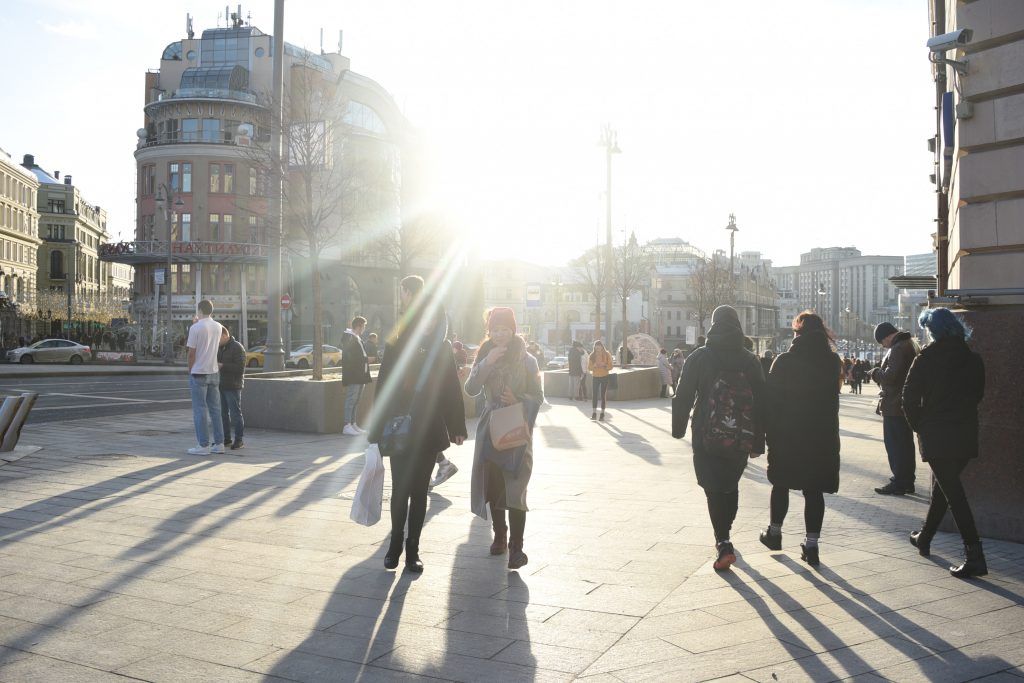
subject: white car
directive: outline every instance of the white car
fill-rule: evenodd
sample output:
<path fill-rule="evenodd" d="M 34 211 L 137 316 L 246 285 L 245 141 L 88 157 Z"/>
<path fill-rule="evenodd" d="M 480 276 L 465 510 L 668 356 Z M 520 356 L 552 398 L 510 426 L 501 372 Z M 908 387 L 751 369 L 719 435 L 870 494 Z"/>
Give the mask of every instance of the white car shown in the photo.
<path fill-rule="evenodd" d="M 567 356 L 556 356 L 548 361 L 546 365 L 546 369 L 553 370 L 560 369 L 564 369 L 568 367 L 568 360 Z"/>
<path fill-rule="evenodd" d="M 37 362 L 64 362 L 72 364 L 80 364 L 86 360 L 91 359 L 91 351 L 90 347 L 65 339 L 45 339 L 26 347 L 21 347 L 8 351 L 7 356 L 8 362 L 13 363 L 29 364 Z"/>

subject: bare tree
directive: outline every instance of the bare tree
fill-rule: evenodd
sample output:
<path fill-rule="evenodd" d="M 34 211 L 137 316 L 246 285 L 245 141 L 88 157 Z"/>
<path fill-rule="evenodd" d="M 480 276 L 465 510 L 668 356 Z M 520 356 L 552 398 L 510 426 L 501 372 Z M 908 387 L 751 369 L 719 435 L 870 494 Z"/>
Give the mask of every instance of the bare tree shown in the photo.
<path fill-rule="evenodd" d="M 622 333 L 624 344 L 629 335 L 629 327 L 627 315 L 627 306 L 629 297 L 636 292 L 640 291 L 644 282 L 648 277 L 649 262 L 644 248 L 637 242 L 635 234 L 631 234 L 630 238 L 626 244 L 615 249 L 613 256 L 612 267 L 613 285 L 621 304 L 623 327 Z"/>
<path fill-rule="evenodd" d="M 405 219 L 393 230 L 386 233 L 373 244 L 388 267 L 396 269 L 401 276 L 411 274 L 414 270 L 415 264 L 431 257 L 438 258 L 443 247 L 450 242 L 451 232 L 450 226 L 442 215 L 434 213 L 423 213 Z"/>
<path fill-rule="evenodd" d="M 607 270 L 602 258 L 602 247 L 595 246 L 576 259 L 570 262 L 570 268 L 575 278 L 594 299 L 595 340 L 601 337 L 601 305 L 606 295 Z"/>
<path fill-rule="evenodd" d="M 705 334 L 705 321 L 709 318 L 716 307 L 733 302 L 734 293 L 733 280 L 727 268 L 713 256 L 708 260 L 703 260 L 697 263 L 690 277 L 690 281 L 696 303 L 696 311 L 699 323 L 701 336 Z"/>

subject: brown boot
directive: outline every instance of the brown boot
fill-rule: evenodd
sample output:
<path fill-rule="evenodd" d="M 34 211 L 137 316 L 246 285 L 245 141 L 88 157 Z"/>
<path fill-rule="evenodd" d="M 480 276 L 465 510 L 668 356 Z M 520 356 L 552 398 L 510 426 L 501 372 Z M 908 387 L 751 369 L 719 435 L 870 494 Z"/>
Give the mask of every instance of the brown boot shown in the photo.
<path fill-rule="evenodd" d="M 507 529 L 496 529 L 494 533 L 494 540 L 490 547 L 490 554 L 495 556 L 504 554 L 508 550 Z"/>
<path fill-rule="evenodd" d="M 516 570 L 524 566 L 528 563 L 528 557 L 523 551 L 523 540 L 512 540 L 509 544 L 509 551 L 508 568 L 511 570 Z"/>

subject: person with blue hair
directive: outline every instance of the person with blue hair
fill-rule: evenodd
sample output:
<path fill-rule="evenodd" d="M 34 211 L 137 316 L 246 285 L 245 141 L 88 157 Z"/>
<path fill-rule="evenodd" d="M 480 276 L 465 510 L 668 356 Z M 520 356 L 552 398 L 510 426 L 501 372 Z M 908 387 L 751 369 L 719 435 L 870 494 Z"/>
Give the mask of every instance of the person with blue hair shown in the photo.
<path fill-rule="evenodd" d="M 910 540 L 922 556 L 929 557 L 931 541 L 948 508 L 952 515 L 965 547 L 965 559 L 960 565 L 950 568 L 950 573 L 958 579 L 986 575 L 987 566 L 972 512 L 960 476 L 970 460 L 978 457 L 978 406 L 984 395 L 985 371 L 982 359 L 967 346 L 971 330 L 947 308 L 936 308 L 924 312 L 918 320 L 932 340 L 913 361 L 903 389 L 902 402 L 907 421 L 918 437 L 922 460 L 930 466 L 934 476 L 930 505 L 921 529 L 910 534 Z"/>

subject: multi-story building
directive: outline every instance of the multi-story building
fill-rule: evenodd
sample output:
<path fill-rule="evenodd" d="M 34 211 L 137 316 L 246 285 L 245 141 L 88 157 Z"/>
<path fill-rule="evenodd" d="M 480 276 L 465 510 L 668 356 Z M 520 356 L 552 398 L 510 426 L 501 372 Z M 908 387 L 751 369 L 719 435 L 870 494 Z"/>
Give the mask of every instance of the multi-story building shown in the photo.
<path fill-rule="evenodd" d="M 264 154 L 271 135 L 273 37 L 235 17 L 227 28 L 206 29 L 198 39 L 189 28 L 186 38 L 169 43 L 162 53 L 158 70 L 145 73 L 144 114 L 135 155 L 138 181 L 135 241 L 108 246 L 103 258 L 135 266 L 134 310 L 148 336 L 177 339 L 184 335 L 200 298 L 213 299 L 217 316 L 245 345 L 265 338 L 267 327 L 267 260 L 272 226 L 268 221 L 271 170 Z M 292 295 L 292 339 L 312 338 L 312 294 L 307 242 L 296 228 L 300 193 L 291 184 L 304 163 L 315 164 L 322 176 L 345 154 L 386 159 L 394 191 L 387 194 L 373 216 L 352 220 L 330 206 L 325 213 L 334 223 L 323 231 L 332 234 L 320 255 L 324 341 L 337 344 L 352 315 L 368 317 L 371 330 L 389 330 L 394 318 L 398 272 L 372 246 L 383 232 L 397 228 L 406 196 L 400 168 L 408 126 L 389 94 L 377 83 L 352 71 L 349 60 L 339 53 L 317 54 L 285 43 L 285 134 L 314 130 L 323 132 L 322 152 L 316 160 L 298 160 L 293 136 L 288 148 L 285 201 L 283 290 Z M 296 123 L 300 101 L 324 105 L 321 120 Z M 167 309 L 166 286 L 171 288 L 170 313 Z"/>
<path fill-rule="evenodd" d="M 935 164 L 937 296 L 928 303 L 958 308 L 974 330 L 971 345 L 984 359 L 987 375 L 984 400 L 980 408 L 980 456 L 964 473 L 965 482 L 981 535 L 1024 540 L 1024 470 L 1020 456 L 1024 433 L 1021 407 L 1024 403 L 1024 357 L 1016 349 L 1024 335 L 1024 116 L 1024 3 L 1008 0 L 929 0 L 930 34 L 937 36 L 969 28 L 930 54 L 935 88 L 936 128 L 931 131 Z M 921 44 L 921 63 L 930 52 Z"/>
<path fill-rule="evenodd" d="M 109 238 L 106 212 L 101 206 L 88 202 L 69 174 L 61 178 L 58 170 L 51 175 L 37 164 L 33 155 L 25 154 L 22 165 L 37 178 L 39 185 L 37 200 L 39 218 L 38 231 L 41 241 L 38 251 L 38 268 L 36 282 L 40 299 L 47 298 L 46 306 L 52 326 L 51 335 L 60 330 L 67 333 L 87 332 L 103 319 L 98 310 L 106 304 L 108 267 L 99 257 L 101 247 Z"/>
<path fill-rule="evenodd" d="M 39 183 L 35 176 L 16 164 L 7 152 L 0 148 L 0 348 L 9 348 L 16 345 L 18 337 L 33 337 L 31 318 L 36 309 L 36 263 L 39 241 L 37 233 L 38 215 L 36 203 Z"/>
<path fill-rule="evenodd" d="M 775 267 L 773 271 L 778 290 L 794 293 L 801 310 L 815 310 L 840 337 L 851 340 L 868 339 L 874 326 L 883 320 L 900 324 L 896 287 L 888 279 L 903 272 L 903 256 L 863 255 L 854 247 L 813 248 L 801 255 L 800 264 L 795 266 Z"/>

